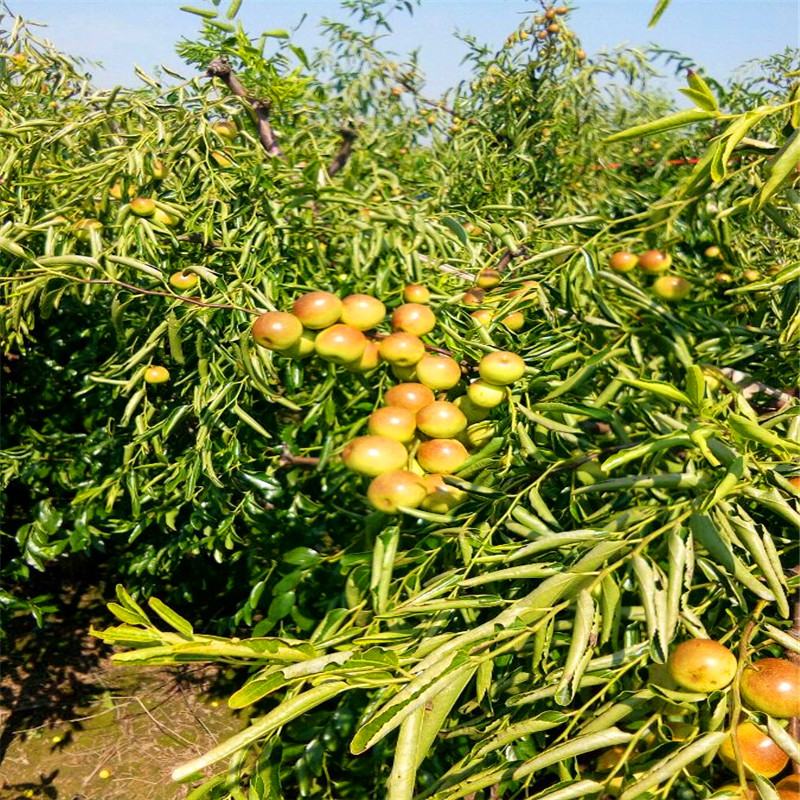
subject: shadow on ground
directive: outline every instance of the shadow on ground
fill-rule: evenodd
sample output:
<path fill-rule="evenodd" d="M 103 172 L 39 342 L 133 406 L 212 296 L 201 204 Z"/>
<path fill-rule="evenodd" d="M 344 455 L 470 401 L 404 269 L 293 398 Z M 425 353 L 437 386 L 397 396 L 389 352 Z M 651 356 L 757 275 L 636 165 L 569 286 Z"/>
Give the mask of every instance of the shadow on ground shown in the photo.
<path fill-rule="evenodd" d="M 63 585 L 58 597 L 59 612 L 50 616 L 39 630 L 28 615 L 8 621 L 0 664 L 0 800 L 132 800 L 172 800 L 186 796 L 183 790 L 168 779 L 173 767 L 203 753 L 243 727 L 245 721 L 228 710 L 223 698 L 225 681 L 216 668 L 193 665 L 174 669 L 112 666 L 109 648 L 88 633 L 91 625 L 99 629 L 115 622 L 106 609 L 103 587 L 88 589 L 78 581 Z"/>

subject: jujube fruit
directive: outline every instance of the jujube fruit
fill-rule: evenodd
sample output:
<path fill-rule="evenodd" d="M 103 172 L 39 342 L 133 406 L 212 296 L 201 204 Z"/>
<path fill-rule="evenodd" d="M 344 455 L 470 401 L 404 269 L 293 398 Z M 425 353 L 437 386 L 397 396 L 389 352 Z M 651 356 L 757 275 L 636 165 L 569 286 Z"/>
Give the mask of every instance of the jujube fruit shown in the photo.
<path fill-rule="evenodd" d="M 522 358 L 516 354 L 508 351 L 498 351 L 488 354 L 482 358 L 479 364 L 479 373 L 482 379 L 490 383 L 500 385 L 508 385 L 520 379 L 524 373 L 525 364 Z"/>
<path fill-rule="evenodd" d="M 301 360 L 310 356 L 315 353 L 315 344 L 316 332 L 304 330 L 300 338 L 290 347 L 282 351 L 282 354 L 294 360 Z"/>
<path fill-rule="evenodd" d="M 420 444 L 416 455 L 418 463 L 426 472 L 448 474 L 457 470 L 467 459 L 469 454 L 463 444 L 453 439 L 432 439 Z"/>
<path fill-rule="evenodd" d="M 427 303 L 430 298 L 430 291 L 426 286 L 419 284 L 410 284 L 405 287 L 403 291 L 403 299 L 408 303 L 415 303 L 420 304 Z"/>
<path fill-rule="evenodd" d="M 102 230 L 103 224 L 98 220 L 89 218 L 77 221 L 72 229 L 75 237 L 81 241 L 89 241 L 91 237 L 91 231 L 97 231 L 98 233 Z"/>
<path fill-rule="evenodd" d="M 488 327 L 494 319 L 494 314 L 487 309 L 477 309 L 470 314 L 476 325 L 483 327 Z"/>
<path fill-rule="evenodd" d="M 777 718 L 788 718 L 800 716 L 800 666 L 786 659 L 772 658 L 764 658 L 748 666 L 743 670 L 741 678 L 741 694 L 750 709 L 763 712 Z"/>
<path fill-rule="evenodd" d="M 654 292 L 660 297 L 665 300 L 672 301 L 677 301 L 685 298 L 691 290 L 691 284 L 683 278 L 678 276 L 661 276 L 654 282 L 652 287 Z"/>
<path fill-rule="evenodd" d="M 346 364 L 360 359 L 366 348 L 368 341 L 361 331 L 344 324 L 335 324 L 318 332 L 315 341 L 315 350 L 320 357 L 330 362 L 340 364 Z"/>
<path fill-rule="evenodd" d="M 422 509 L 436 513 L 446 514 L 466 498 L 466 493 L 454 486 L 445 483 L 442 475 L 437 473 L 427 475 L 422 478 L 427 493 L 420 505 Z"/>
<path fill-rule="evenodd" d="M 144 374 L 144 381 L 149 384 L 159 384 L 169 381 L 170 377 L 169 371 L 164 366 L 152 366 L 147 368 Z"/>
<path fill-rule="evenodd" d="M 341 321 L 362 331 L 372 329 L 382 322 L 386 313 L 386 309 L 383 303 L 377 298 L 364 294 L 355 294 L 345 297 L 342 302 Z"/>
<path fill-rule="evenodd" d="M 301 337 L 303 333 L 303 326 L 299 319 L 294 315 L 284 312 L 273 311 L 260 315 L 252 325 L 251 333 L 256 343 L 266 348 L 279 351 L 287 350 L 295 344 Z"/>
<path fill-rule="evenodd" d="M 184 271 L 179 271 L 171 275 L 169 279 L 170 286 L 181 290 L 192 289 L 198 284 L 199 279 L 196 273 Z"/>
<path fill-rule="evenodd" d="M 419 336 L 424 335 L 432 331 L 436 323 L 435 315 L 429 307 L 418 303 L 406 303 L 395 309 L 391 317 L 391 323 L 393 331 L 400 331 Z"/>
<path fill-rule="evenodd" d="M 369 434 L 393 439 L 402 443 L 411 442 L 414 438 L 416 430 L 416 414 L 408 409 L 397 406 L 385 406 L 372 412 L 368 420 L 368 428 Z"/>
<path fill-rule="evenodd" d="M 379 347 L 381 357 L 388 362 L 402 366 L 413 366 L 425 355 L 425 347 L 423 343 L 416 335 L 406 332 L 396 332 L 381 340 Z"/>
<path fill-rule="evenodd" d="M 681 643 L 674 648 L 668 659 L 668 668 L 673 679 L 681 686 L 692 691 L 709 692 L 724 688 L 733 681 L 737 668 L 737 659 L 731 651 L 719 643 L 710 639 L 696 638 Z"/>
<path fill-rule="evenodd" d="M 638 261 L 639 268 L 648 273 L 659 273 L 664 272 L 669 269 L 672 263 L 672 257 L 664 251 L 658 250 L 650 250 L 640 255 Z"/>
<path fill-rule="evenodd" d="M 423 502 L 427 493 L 422 477 L 410 471 L 398 469 L 381 474 L 374 478 L 367 489 L 367 497 L 372 506 L 381 511 L 388 513 L 396 513 L 400 507 L 416 508 Z"/>
<path fill-rule="evenodd" d="M 467 394 L 469 398 L 475 405 L 487 408 L 492 408 L 501 404 L 506 399 L 506 390 L 505 386 L 500 386 L 481 379 L 471 382 L 467 390 Z"/>
<path fill-rule="evenodd" d="M 215 122 L 212 126 L 212 128 L 216 134 L 223 138 L 231 141 L 235 139 L 238 132 L 236 124 L 231 120 L 222 120 Z"/>
<path fill-rule="evenodd" d="M 423 407 L 435 401 L 435 397 L 432 391 L 427 387 L 419 383 L 401 383 L 389 389 L 386 393 L 384 399 L 385 404 L 391 406 L 396 406 L 407 409 L 415 414 Z"/>
<path fill-rule="evenodd" d="M 501 273 L 497 270 L 492 268 L 484 268 L 477 274 L 476 283 L 480 288 L 485 289 L 492 288 L 498 285 L 502 279 Z"/>
<path fill-rule="evenodd" d="M 475 288 L 467 291 L 464 295 L 462 299 L 463 304 L 469 306 L 478 306 L 483 303 L 485 296 L 485 292 L 479 288 Z"/>
<path fill-rule="evenodd" d="M 706 248 L 704 252 L 705 257 L 712 259 L 721 259 L 721 251 L 719 247 L 715 245 L 713 245 Z"/>
<path fill-rule="evenodd" d="M 504 317 L 502 320 L 503 325 L 511 331 L 516 332 L 521 330 L 525 325 L 525 315 L 520 311 L 516 311 Z"/>
<path fill-rule="evenodd" d="M 490 414 L 490 409 L 484 406 L 480 406 L 473 403 L 469 396 L 465 394 L 455 399 L 454 403 L 465 415 L 469 424 L 480 422 L 486 419 Z"/>
<path fill-rule="evenodd" d="M 732 737 L 735 735 L 738 743 L 741 760 L 747 771 L 763 777 L 773 777 L 781 772 L 787 764 L 789 759 L 787 755 L 770 737 L 765 734 L 754 724 L 748 721 L 739 725 L 736 729 L 723 743 L 718 751 L 721 759 L 733 772 L 737 769 Z"/>
<path fill-rule="evenodd" d="M 376 368 L 381 361 L 378 343 L 373 341 L 367 340 L 366 345 L 362 354 L 359 358 L 353 361 L 344 363 L 345 370 L 355 373 L 366 373 Z"/>
<path fill-rule="evenodd" d="M 130 202 L 130 211 L 136 215 L 142 217 L 149 217 L 153 215 L 156 209 L 155 203 L 151 198 L 137 197 Z"/>
<path fill-rule="evenodd" d="M 637 266 L 639 259 L 634 253 L 627 251 L 619 251 L 612 254 L 609 260 L 609 266 L 613 271 L 621 273 L 629 272 Z"/>
<path fill-rule="evenodd" d="M 461 369 L 458 363 L 452 358 L 448 356 L 429 354 L 425 354 L 415 366 L 418 381 L 435 391 L 445 391 L 455 386 L 461 378 Z"/>
<path fill-rule="evenodd" d="M 315 329 L 327 328 L 340 320 L 342 312 L 342 303 L 340 299 L 331 293 L 323 291 L 318 291 L 305 294 L 295 300 L 292 311 L 306 328 Z"/>
<path fill-rule="evenodd" d="M 416 415 L 417 427 L 422 433 L 435 438 L 448 439 L 454 437 L 467 427 L 467 418 L 460 409 L 452 403 L 445 401 L 435 401 L 419 410 Z"/>
<path fill-rule="evenodd" d="M 397 441 L 381 436 L 368 435 L 355 438 L 347 444 L 342 453 L 342 460 L 349 469 L 368 476 L 376 476 L 389 471 L 401 469 L 407 465 L 408 453 L 404 445 Z"/>

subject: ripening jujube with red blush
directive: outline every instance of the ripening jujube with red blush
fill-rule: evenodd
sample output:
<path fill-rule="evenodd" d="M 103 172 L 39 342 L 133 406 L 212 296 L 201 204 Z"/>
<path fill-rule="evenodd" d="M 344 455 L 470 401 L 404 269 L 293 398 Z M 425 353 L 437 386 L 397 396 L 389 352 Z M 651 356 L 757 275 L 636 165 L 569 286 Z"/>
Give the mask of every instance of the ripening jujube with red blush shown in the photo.
<path fill-rule="evenodd" d="M 711 692 L 728 686 L 735 676 L 737 668 L 737 659 L 729 649 L 714 640 L 699 638 L 695 638 L 681 643 L 675 647 L 669 657 L 668 664 L 670 675 L 678 684 L 687 689 L 699 692 Z"/>
<path fill-rule="evenodd" d="M 400 306 L 393 311 L 391 318 L 391 323 L 393 331 L 401 331 L 418 336 L 425 335 L 434 329 L 436 321 L 433 311 L 427 306 L 417 303 L 407 303 Z"/>
<path fill-rule="evenodd" d="M 170 285 L 175 288 L 181 290 L 191 289 L 198 285 L 199 279 L 196 273 L 185 271 L 179 271 L 171 275 L 169 279 Z"/>
<path fill-rule="evenodd" d="M 719 756 L 729 769 L 737 772 L 737 765 L 733 743 L 734 734 L 738 744 L 740 757 L 746 771 L 764 777 L 773 777 L 782 772 L 789 760 L 788 756 L 770 737 L 765 734 L 753 723 L 748 721 L 738 725 L 735 732 L 728 736 L 719 749 Z"/>
<path fill-rule="evenodd" d="M 475 288 L 467 291 L 464 295 L 462 299 L 463 304 L 469 306 L 478 306 L 483 303 L 485 296 L 484 290 L 479 288 Z"/>
<path fill-rule="evenodd" d="M 347 467 L 352 470 L 368 476 L 376 476 L 385 472 L 405 468 L 408 458 L 408 453 L 404 445 L 397 441 L 383 436 L 368 435 L 355 438 L 347 444 L 342 453 L 342 460 Z"/>
<path fill-rule="evenodd" d="M 743 670 L 741 678 L 741 691 L 743 699 L 749 708 L 766 713 L 773 717 L 788 718 L 800 716 L 800 666 L 786 659 L 765 658 L 751 664 Z"/>
<path fill-rule="evenodd" d="M 684 299 L 689 293 L 691 289 L 691 284 L 683 278 L 678 276 L 662 276 L 653 282 L 652 288 L 655 293 L 661 298 L 668 301 L 678 301 Z"/>
<path fill-rule="evenodd" d="M 449 439 L 455 436 L 465 429 L 467 425 L 467 418 L 460 409 L 452 403 L 445 401 L 435 401 L 419 410 L 416 415 L 417 427 L 425 435 L 435 438 Z"/>
<path fill-rule="evenodd" d="M 641 270 L 647 273 L 659 273 L 664 272 L 669 269 L 672 263 L 672 257 L 664 251 L 656 250 L 650 250 L 640 255 L 638 259 L 638 265 Z"/>
<path fill-rule="evenodd" d="M 421 284 L 408 284 L 403 291 L 403 298 L 406 303 L 413 303 L 422 304 L 427 303 L 430 299 L 430 292 L 428 288 Z"/>
<path fill-rule="evenodd" d="M 522 311 L 517 311 L 505 316 L 502 320 L 502 324 L 511 331 L 516 332 L 520 331 L 525 325 L 525 317 Z"/>
<path fill-rule="evenodd" d="M 378 299 L 369 295 L 361 294 L 356 294 L 345 297 L 342 301 L 341 321 L 362 331 L 374 328 L 383 321 L 386 314 L 386 309 L 383 303 Z"/>
<path fill-rule="evenodd" d="M 609 260 L 609 266 L 613 271 L 623 273 L 633 270 L 637 265 L 639 261 L 639 257 L 633 253 L 628 251 L 619 251 L 612 254 Z"/>
<path fill-rule="evenodd" d="M 520 379 L 524 373 L 525 364 L 522 358 L 516 354 L 508 351 L 497 351 L 488 354 L 482 358 L 479 364 L 479 373 L 482 379 L 491 383 L 499 385 L 508 385 Z"/>
<path fill-rule="evenodd" d="M 461 378 L 461 369 L 458 363 L 452 357 L 427 353 L 415 366 L 417 380 L 435 391 L 445 391 L 455 386 Z"/>
<path fill-rule="evenodd" d="M 422 408 L 435 401 L 435 397 L 432 391 L 421 383 L 410 382 L 408 383 L 402 383 L 390 388 L 386 393 L 384 397 L 385 404 L 391 406 L 396 406 L 410 410 L 415 414 Z"/>
<path fill-rule="evenodd" d="M 396 513 L 400 507 L 415 508 L 421 504 L 427 495 L 427 490 L 422 477 L 408 470 L 399 469 L 383 473 L 375 477 L 371 482 L 367 491 L 367 497 L 372 506 L 381 511 L 388 513 Z"/>
<path fill-rule="evenodd" d="M 381 357 L 387 362 L 401 366 L 412 366 L 417 364 L 425 354 L 425 345 L 416 335 L 406 332 L 396 332 L 381 340 L 379 350 Z"/>
<path fill-rule="evenodd" d="M 284 312 L 274 311 L 262 314 L 254 322 L 251 329 L 251 334 L 256 343 L 266 348 L 279 351 L 287 350 L 297 343 L 303 334 L 303 325 L 295 315 Z"/>
<path fill-rule="evenodd" d="M 133 214 L 142 217 L 149 217 L 153 215 L 156 209 L 155 203 L 151 198 L 137 197 L 130 202 L 130 209 Z"/>
<path fill-rule="evenodd" d="M 778 794 L 779 800 L 800 800 L 800 774 L 795 773 L 782 778 L 775 786 Z"/>
<path fill-rule="evenodd" d="M 323 291 L 316 291 L 303 295 L 295 300 L 293 306 L 293 312 L 306 328 L 317 330 L 329 327 L 340 320 L 342 311 L 342 303 L 340 299 L 331 293 Z"/>
<path fill-rule="evenodd" d="M 417 425 L 415 413 L 406 408 L 395 406 L 385 406 L 372 412 L 368 420 L 368 430 L 371 435 L 383 436 L 404 443 L 410 442 L 414 439 Z"/>
<path fill-rule="evenodd" d="M 317 333 L 315 341 L 315 350 L 320 357 L 327 361 L 338 364 L 347 364 L 356 361 L 361 358 L 369 342 L 361 331 L 343 324 L 336 324 Z"/>
<path fill-rule="evenodd" d="M 418 463 L 426 472 L 448 474 L 457 470 L 467 459 L 469 454 L 463 444 L 453 439 L 433 439 L 421 443 L 417 451 L 416 456 Z"/>

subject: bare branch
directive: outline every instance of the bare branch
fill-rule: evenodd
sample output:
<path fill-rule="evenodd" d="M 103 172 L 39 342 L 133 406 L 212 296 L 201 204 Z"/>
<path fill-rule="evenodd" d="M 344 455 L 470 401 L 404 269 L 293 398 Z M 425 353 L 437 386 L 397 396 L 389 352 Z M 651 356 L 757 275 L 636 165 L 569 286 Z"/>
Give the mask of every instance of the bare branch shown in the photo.
<path fill-rule="evenodd" d="M 285 159 L 285 155 L 278 144 L 269 120 L 269 114 L 271 106 L 268 101 L 250 97 L 245 88 L 236 76 L 226 57 L 220 56 L 212 61 L 208 66 L 206 76 L 220 78 L 227 86 L 231 93 L 247 102 L 250 106 L 255 115 L 260 140 L 268 156 Z"/>
<path fill-rule="evenodd" d="M 345 126 L 340 129 L 340 133 L 342 137 L 342 143 L 339 151 L 333 159 L 327 170 L 328 175 L 332 177 L 344 167 L 351 156 L 353 145 L 358 136 L 357 132 L 353 128 Z"/>

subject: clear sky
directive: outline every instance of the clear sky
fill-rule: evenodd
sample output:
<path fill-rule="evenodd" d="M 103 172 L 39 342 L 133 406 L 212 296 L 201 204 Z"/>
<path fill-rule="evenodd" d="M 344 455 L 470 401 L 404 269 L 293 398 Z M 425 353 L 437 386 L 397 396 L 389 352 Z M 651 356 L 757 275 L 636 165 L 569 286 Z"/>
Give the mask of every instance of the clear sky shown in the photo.
<path fill-rule="evenodd" d="M 655 0 L 584 0 L 574 3 L 570 23 L 579 36 L 588 55 L 620 44 L 641 45 L 652 43 L 684 53 L 702 65 L 710 75 L 722 81 L 743 62 L 800 45 L 800 3 L 796 0 L 675 0 L 654 29 L 646 28 Z M 174 43 L 182 36 L 192 37 L 199 28 L 200 18 L 178 10 L 184 4 L 210 8 L 203 0 L 7 0 L 12 12 L 48 25 L 43 33 L 64 51 L 102 62 L 105 67 L 92 70 L 99 86 L 138 85 L 132 67 L 135 63 L 147 71 L 162 63 L 186 74 L 174 52 Z M 456 30 L 477 36 L 479 40 L 499 47 L 524 13 L 537 9 L 539 5 L 523 0 L 424 0 L 413 16 L 394 16 L 395 30 L 387 44 L 401 54 L 421 46 L 421 64 L 429 79 L 427 94 L 435 95 L 468 75 L 460 63 L 466 48 L 449 34 Z M 305 12 L 308 18 L 293 36 L 293 43 L 309 49 L 320 42 L 315 23 L 323 17 L 347 19 L 336 0 L 245 0 L 238 17 L 252 36 L 273 28 L 295 28 Z M 220 10 L 225 10 L 228 0 L 221 1 Z"/>

